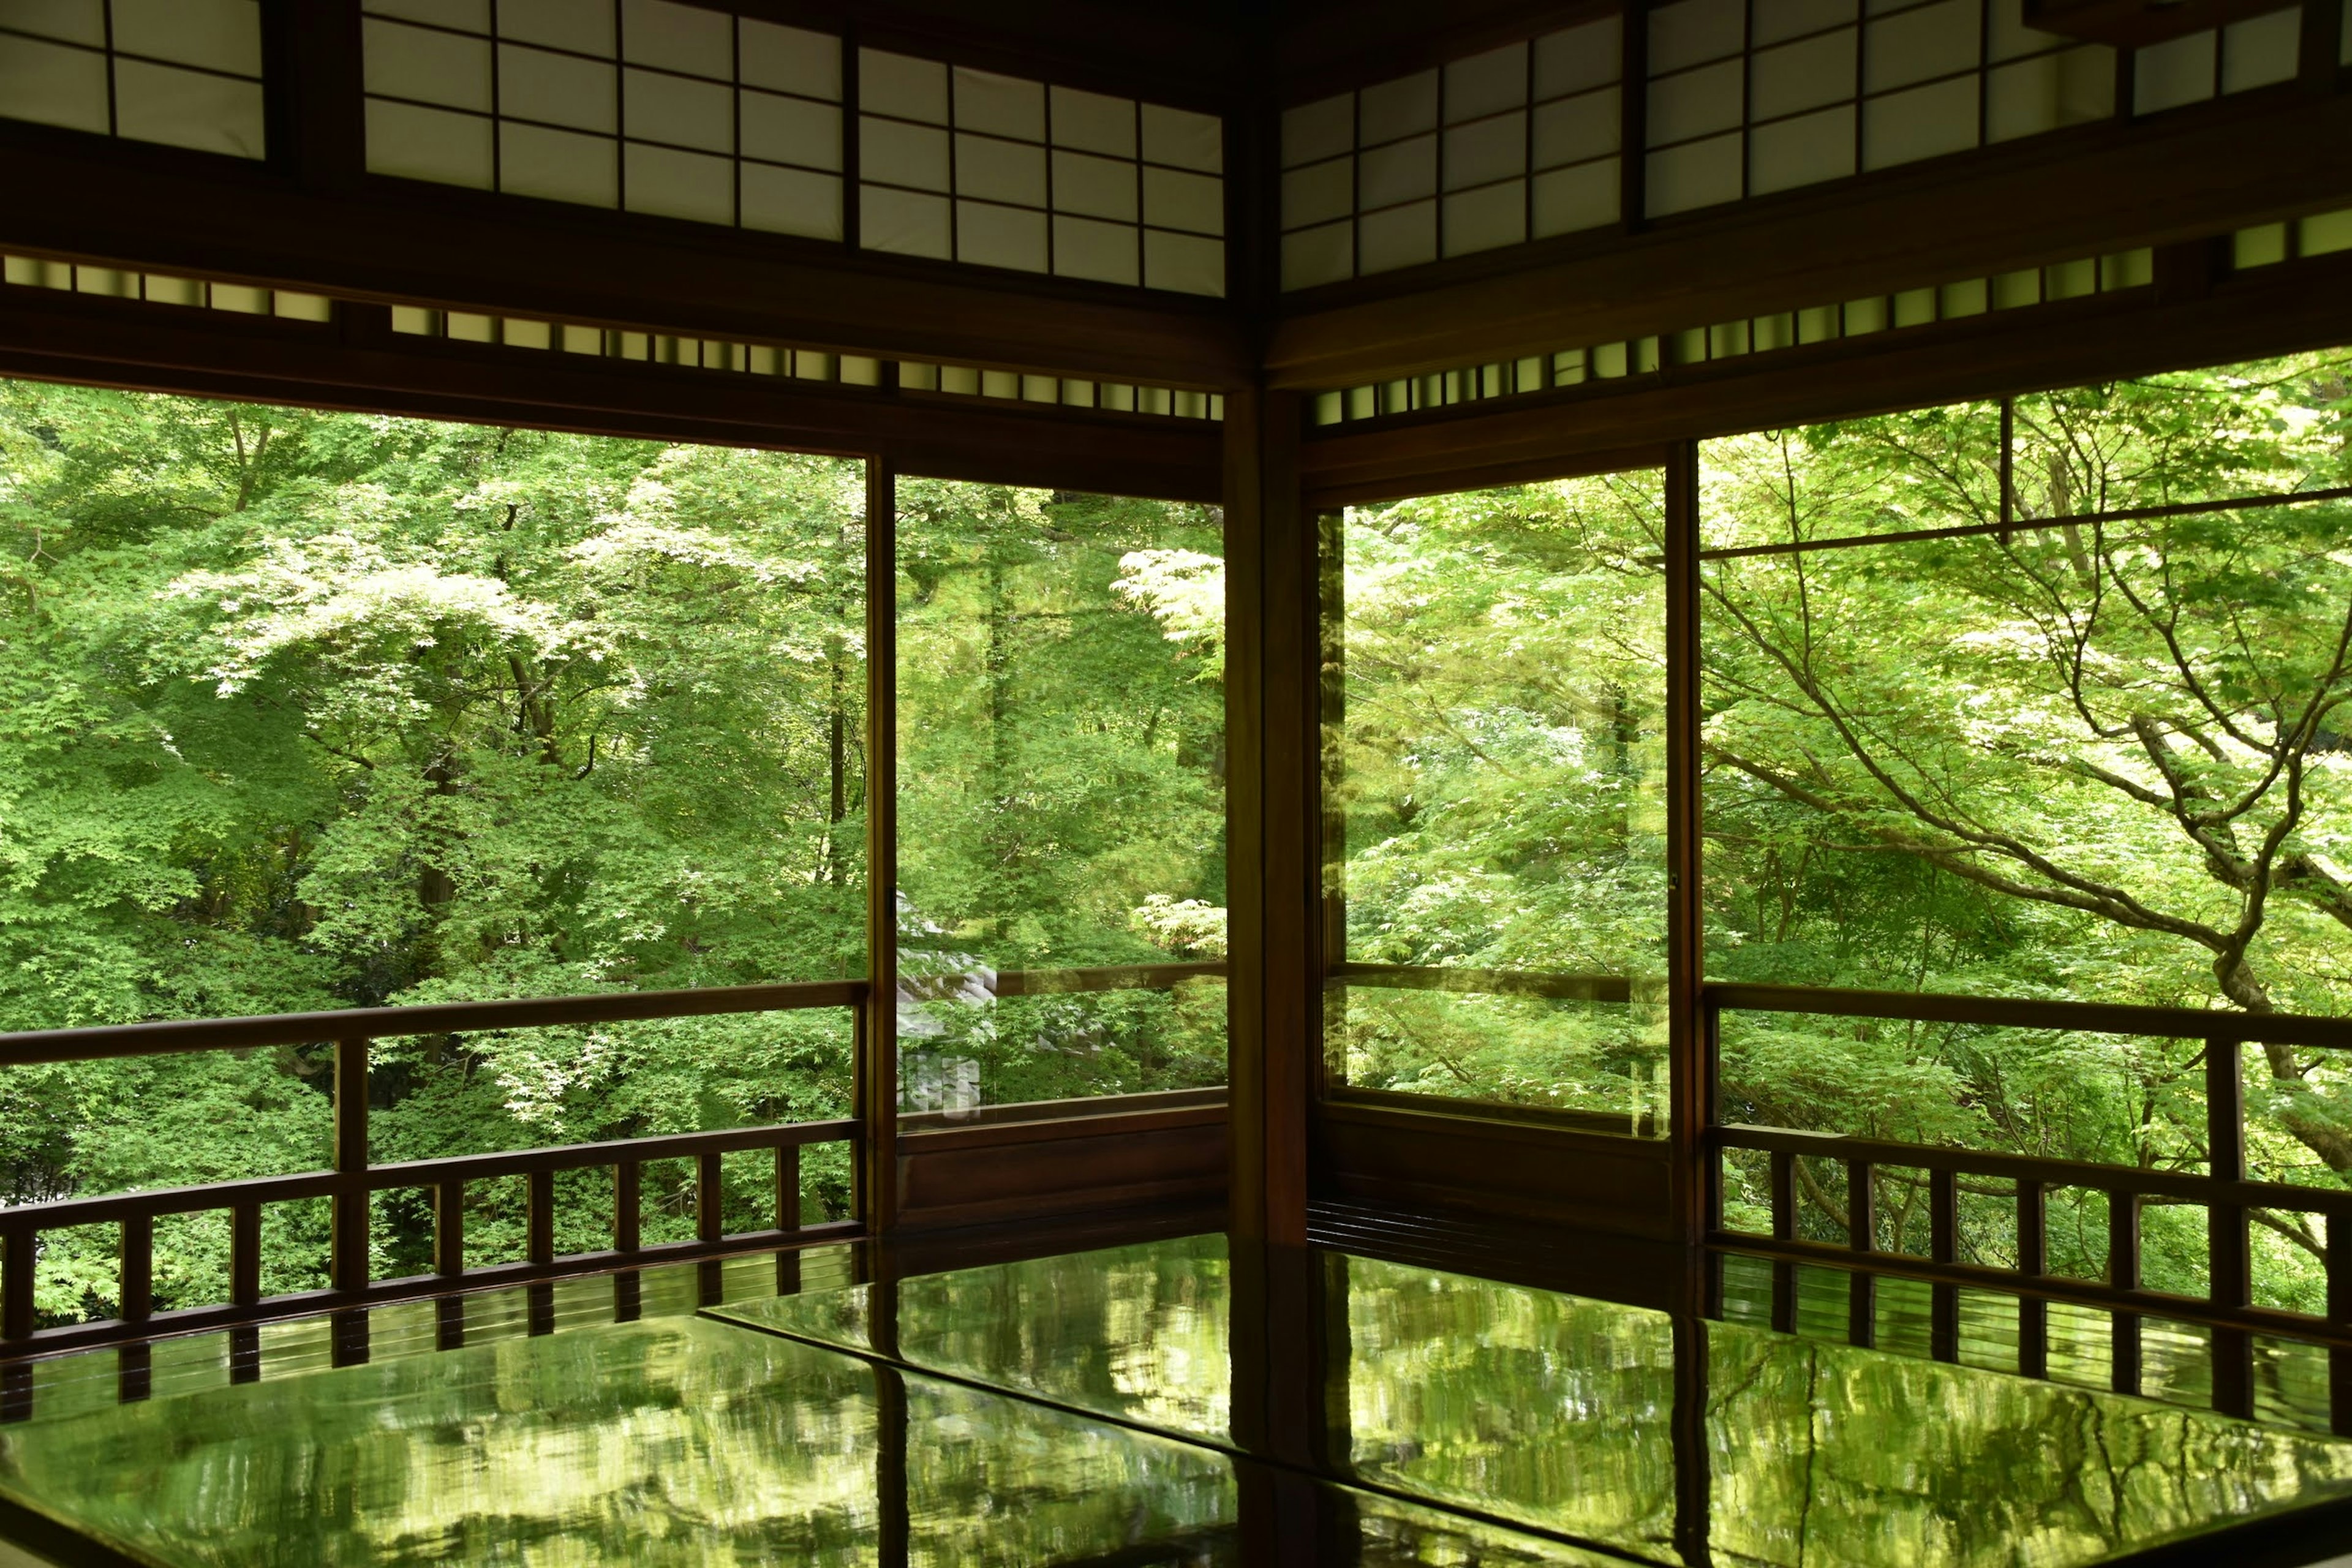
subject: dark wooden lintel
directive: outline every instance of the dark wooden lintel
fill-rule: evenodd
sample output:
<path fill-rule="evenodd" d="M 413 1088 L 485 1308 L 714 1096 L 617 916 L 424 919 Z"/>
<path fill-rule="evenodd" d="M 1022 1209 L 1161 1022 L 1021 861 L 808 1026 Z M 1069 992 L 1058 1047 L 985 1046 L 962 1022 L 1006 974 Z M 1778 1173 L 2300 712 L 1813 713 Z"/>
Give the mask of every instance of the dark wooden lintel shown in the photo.
<path fill-rule="evenodd" d="M 1402 271 L 1292 298 L 1265 355 L 1269 384 L 1308 390 L 1338 388 L 1560 349 L 1572 349 L 2225 233 L 2235 228 L 2352 204 L 2352 95 L 2312 96 L 2289 84 L 2139 121 L 2111 121 L 1656 222 L 1630 236 L 1611 230 Z"/>

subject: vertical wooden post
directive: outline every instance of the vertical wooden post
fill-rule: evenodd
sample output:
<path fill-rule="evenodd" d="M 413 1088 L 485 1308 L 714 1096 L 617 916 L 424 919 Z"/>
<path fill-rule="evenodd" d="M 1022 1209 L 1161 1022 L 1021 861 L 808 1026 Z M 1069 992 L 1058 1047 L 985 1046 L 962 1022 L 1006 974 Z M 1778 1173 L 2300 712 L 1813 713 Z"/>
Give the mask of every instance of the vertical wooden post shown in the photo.
<path fill-rule="evenodd" d="M 2036 1279 L 2047 1273 L 2046 1211 L 2043 1184 L 2038 1180 L 2021 1178 L 2016 1181 L 2017 1197 L 2016 1232 L 2019 1272 Z M 2040 1297 L 2021 1296 L 2018 1304 L 2018 1355 L 2020 1375 L 2041 1377 L 2047 1374 L 2047 1302 Z"/>
<path fill-rule="evenodd" d="M 1253 389 L 1231 390 L 1225 406 L 1229 799 L 1231 1226 L 1239 1237 L 1303 1245 L 1308 1189 L 1307 1131 L 1320 1057 L 1319 679 L 1317 531 L 1301 507 L 1297 458 L 1302 407 L 1297 395 Z"/>
<path fill-rule="evenodd" d="M 257 1304 L 261 1297 L 262 1208 L 258 1203 L 241 1203 L 231 1208 L 230 1276 L 229 1291 L 230 1305 L 248 1308 Z M 259 1381 L 261 1371 L 261 1346 L 258 1327 L 251 1323 L 233 1326 L 229 1332 L 229 1373 L 232 1384 Z"/>
<path fill-rule="evenodd" d="M 1796 1233 L 1795 1155 L 1781 1150 L 1769 1153 L 1771 1234 L 1780 1241 L 1794 1240 Z M 1781 1332 L 1794 1332 L 1797 1314 L 1797 1285 L 1794 1261 L 1780 1258 L 1773 1261 L 1773 1292 L 1770 1326 Z"/>
<path fill-rule="evenodd" d="M 1930 1259 L 1948 1265 L 1957 1261 L 1958 1221 L 1957 1177 L 1951 1170 L 1938 1169 L 1930 1172 Z M 1931 1356 L 1937 1361 L 1956 1362 L 1958 1355 L 1958 1288 L 1945 1281 L 1931 1285 Z"/>
<path fill-rule="evenodd" d="M 262 1223 L 262 1208 L 257 1202 L 236 1205 L 231 1211 L 230 1283 L 230 1304 L 240 1307 L 254 1307 L 260 1300 Z"/>
<path fill-rule="evenodd" d="M 464 1215 L 466 1184 L 461 1180 L 450 1180 L 436 1184 L 433 1189 L 434 1222 L 434 1258 L 436 1273 L 451 1279 L 462 1275 L 466 1268 Z"/>
<path fill-rule="evenodd" d="M 527 1262 L 540 1266 L 551 1265 L 554 1256 L 553 1222 L 553 1172 L 544 1169 L 530 1171 L 526 1177 L 526 1233 Z"/>
<path fill-rule="evenodd" d="M 2339 1331 L 2352 1319 L 2352 1215 L 2339 1209 L 2326 1214 L 2326 1314 L 2329 1324 Z M 2352 1349 L 2330 1348 L 2329 1354 L 2331 1426 L 2338 1436 L 2352 1436 Z M 2339 1237 L 2336 1233 L 2340 1225 L 2346 1234 Z"/>
<path fill-rule="evenodd" d="M 1648 4 L 1627 4 L 1622 14 L 1620 79 L 1620 225 L 1622 232 L 1634 233 L 1646 226 L 1646 168 L 1648 80 Z"/>
<path fill-rule="evenodd" d="M 715 1152 L 706 1152 L 698 1156 L 696 1192 L 697 1239 L 707 1244 L 719 1242 L 724 1237 L 724 1209 L 723 1155 Z"/>
<path fill-rule="evenodd" d="M 153 1220 L 151 1215 L 138 1214 L 126 1216 L 121 1223 L 121 1254 L 119 1281 L 119 1317 L 126 1323 L 145 1322 L 152 1314 L 153 1250 Z"/>
<path fill-rule="evenodd" d="M 800 1173 L 800 1146 L 787 1142 L 778 1146 L 774 1154 L 775 1229 L 793 1233 L 802 1227 L 802 1195 Z"/>
<path fill-rule="evenodd" d="M 2220 1182 L 2242 1182 L 2246 1175 L 2242 1056 L 2239 1041 L 2211 1038 L 2207 1044 L 2205 1081 L 2210 1176 Z M 2251 1248 L 2246 1209 L 2233 1203 L 2208 1205 L 2210 1299 L 2217 1307 L 2243 1308 L 2251 1301 Z M 2252 1336 L 2244 1330 L 2215 1327 L 2211 1339 L 2213 1409 L 2227 1414 L 2249 1417 L 2252 1411 Z"/>
<path fill-rule="evenodd" d="M 638 1161 L 625 1159 L 615 1163 L 613 1231 L 614 1251 L 623 1253 L 635 1252 L 640 1248 L 642 1215 L 642 1167 Z"/>
<path fill-rule="evenodd" d="M 1670 447 L 1664 476 L 1664 641 L 1666 666 L 1667 870 L 1667 962 L 1672 1199 L 1676 1231 L 1688 1247 L 1702 1246 L 1719 1224 L 1719 1172 L 1706 1138 L 1717 1113 L 1713 1040 L 1703 993 L 1703 858 L 1699 787 L 1699 479 L 1697 442 L 1681 441 Z M 1639 16 L 1628 16 L 1629 32 L 1643 25 Z"/>
<path fill-rule="evenodd" d="M 347 1038 L 337 1042 L 332 1105 L 334 1170 L 348 1176 L 358 1177 L 368 1169 L 368 1079 L 371 1042 L 364 1038 Z M 370 1193 L 357 1184 L 337 1190 L 331 1201 L 331 1284 L 337 1292 L 354 1293 L 365 1289 L 369 1277 Z"/>
<path fill-rule="evenodd" d="M 2123 1190 L 2108 1193 L 2108 1282 L 2118 1289 L 2137 1289 L 2141 1286 L 2139 1194 Z M 2111 1314 L 2111 1384 L 2116 1392 L 2137 1395 L 2141 1383 L 2141 1347 L 2140 1319 L 2137 1313 L 2119 1310 Z"/>
<path fill-rule="evenodd" d="M 896 1227 L 898 1207 L 897 1043 L 897 808 L 896 475 L 887 458 L 868 458 L 866 527 L 866 761 L 867 994 L 853 1026 L 858 1142 L 853 1163 L 853 1207 L 871 1234 L 881 1237 Z"/>
<path fill-rule="evenodd" d="M 1875 1251 L 1875 1187 L 1874 1168 L 1869 1161 L 1853 1160 L 1846 1163 L 1850 1251 L 1864 1257 Z M 1864 1348 L 1874 1343 L 1876 1276 L 1859 1267 L 1849 1275 L 1849 1342 Z"/>

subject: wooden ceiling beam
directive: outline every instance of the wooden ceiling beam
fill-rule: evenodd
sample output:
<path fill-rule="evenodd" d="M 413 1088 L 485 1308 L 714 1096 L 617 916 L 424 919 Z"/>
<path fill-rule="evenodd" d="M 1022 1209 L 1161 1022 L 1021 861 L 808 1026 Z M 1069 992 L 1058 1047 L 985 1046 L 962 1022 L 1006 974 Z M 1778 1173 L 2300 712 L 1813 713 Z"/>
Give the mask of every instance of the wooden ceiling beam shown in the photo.
<path fill-rule="evenodd" d="M 1558 349 L 1583 347 L 2137 247 L 2188 240 L 2352 202 L 2352 95 L 2311 96 L 2290 85 L 2195 110 L 2061 133 L 1664 222 L 1629 236 L 1612 231 L 1564 247 L 1549 243 L 1343 286 L 1291 303 L 1292 313 L 1274 327 L 1265 361 L 1270 385 L 1328 390 Z"/>
<path fill-rule="evenodd" d="M 1208 502 L 1221 498 L 1223 431 L 1217 421 L 1053 409 L 997 400 L 814 385 L 782 378 L 400 337 L 351 316 L 338 327 L 19 289 L 0 290 L 0 376 L 625 437 L 885 457 L 902 473 Z"/>
<path fill-rule="evenodd" d="M 2204 290 L 2148 288 L 1672 369 L 1620 383 L 1459 408 L 1406 422 L 1381 421 L 1315 431 L 1300 448 L 1301 479 L 1311 505 L 1327 506 L 1445 492 L 1654 464 L 1667 441 L 1885 413 L 1940 403 L 2294 351 L 2352 340 L 2352 316 L 2341 304 L 2352 286 L 2352 255 L 2262 268 Z"/>
<path fill-rule="evenodd" d="M 0 250 L 342 297 L 1015 371 L 1223 391 L 1249 382 L 1255 367 L 1241 322 L 1226 303 L 916 260 L 663 219 L 381 178 L 334 188 L 302 189 L 268 168 L 10 125 L 0 137 L 10 188 L 0 208 Z"/>

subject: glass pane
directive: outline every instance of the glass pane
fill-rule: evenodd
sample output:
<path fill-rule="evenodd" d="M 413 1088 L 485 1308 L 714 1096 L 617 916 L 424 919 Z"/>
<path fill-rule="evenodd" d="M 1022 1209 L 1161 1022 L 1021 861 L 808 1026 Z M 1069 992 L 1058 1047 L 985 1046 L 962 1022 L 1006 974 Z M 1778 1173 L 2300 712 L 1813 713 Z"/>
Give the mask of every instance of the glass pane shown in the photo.
<path fill-rule="evenodd" d="M 0 788 L 11 804 L 0 837 L 14 871 L 0 908 L 0 1030 L 855 976 L 863 973 L 863 465 L 846 461 L 12 383 L 0 387 L 0 474 L 19 552 L 15 588 L 0 604 Z M 847 1102 L 845 1016 L 830 1011 L 385 1042 L 372 1088 L 381 1152 L 403 1158 L 840 1114 Z M 17 1068 L 0 1086 L 0 1203 L 317 1169 L 325 1160 L 332 1052 L 291 1047 Z"/>
<path fill-rule="evenodd" d="M 1326 1004 L 1328 1079 L 1363 1089 L 1444 1095 L 1570 1110 L 1602 1130 L 1659 1134 L 1664 1065 L 1661 980 L 1664 966 L 1664 651 L 1661 477 L 1643 471 L 1356 508 L 1326 520 L 1328 787 L 1333 803 L 1327 904 L 1345 920 L 1341 984 Z"/>
<path fill-rule="evenodd" d="M 1703 586 L 1710 973 L 1718 978 L 2323 1013 L 2347 1010 L 2347 883 L 2329 847 L 2352 820 L 2333 719 L 2352 691 L 2340 647 L 2347 610 L 2337 554 L 2352 506 L 2325 500 L 1978 533 L 1961 538 L 1706 561 Z M 2021 518 L 2288 492 L 2342 482 L 2347 356 L 2340 353 L 2019 399 L 2014 486 Z M 1964 407 L 1707 444 L 1708 538 L 1855 536 L 1885 524 L 1998 523 L 1998 409 Z"/>
<path fill-rule="evenodd" d="M 1214 1087 L 1224 1080 L 1223 984 L 1211 970 L 1224 955 L 1223 542 L 1218 512 L 1197 505 L 911 479 L 898 488 L 899 1078 L 902 1110 L 960 1115 L 1006 1104 Z"/>

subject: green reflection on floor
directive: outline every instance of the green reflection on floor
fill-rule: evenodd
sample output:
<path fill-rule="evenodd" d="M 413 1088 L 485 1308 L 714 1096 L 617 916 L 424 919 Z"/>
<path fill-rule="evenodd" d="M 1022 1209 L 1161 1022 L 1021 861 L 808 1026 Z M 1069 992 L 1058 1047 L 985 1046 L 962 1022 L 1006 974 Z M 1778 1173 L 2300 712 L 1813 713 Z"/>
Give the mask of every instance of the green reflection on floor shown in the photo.
<path fill-rule="evenodd" d="M 151 1401 L 0 1434 L 0 1494 L 95 1536 L 140 1562 L 258 1568 L 341 1568 L 347 1564 L 530 1562 L 532 1565 L 874 1563 L 885 1541 L 905 1540 L 908 1563 L 935 1564 L 1082 1563 L 1137 1544 L 1166 1543 L 1169 1563 L 1225 1560 L 1236 1507 L 1232 1462 L 1224 1456 L 710 1322 L 683 1320 L 604 1327 Z M 879 1471 L 904 1464 L 906 1509 L 902 1532 Z"/>
<path fill-rule="evenodd" d="M 1337 1476 L 1671 1562 L 1677 1557 L 1676 1400 L 1703 1400 L 1708 1535 L 1718 1563 L 2078 1564 L 2352 1491 L 2352 1442 L 1986 1371 L 1923 1362 L 1718 1322 L 1677 1324 L 1665 1313 L 1318 1250 L 1295 1273 L 1294 1332 L 1272 1329 L 1266 1364 L 1279 1377 L 1285 1357 L 1322 1357 L 1318 1448 Z M 898 1280 L 894 1323 L 874 1324 L 875 1288 L 861 1287 L 714 1310 L 750 1326 L 886 1354 L 914 1366 L 1196 1439 L 1232 1444 L 1231 1388 L 1236 1265 L 1213 1236 Z"/>

